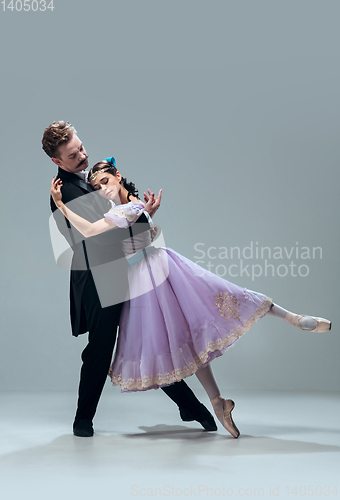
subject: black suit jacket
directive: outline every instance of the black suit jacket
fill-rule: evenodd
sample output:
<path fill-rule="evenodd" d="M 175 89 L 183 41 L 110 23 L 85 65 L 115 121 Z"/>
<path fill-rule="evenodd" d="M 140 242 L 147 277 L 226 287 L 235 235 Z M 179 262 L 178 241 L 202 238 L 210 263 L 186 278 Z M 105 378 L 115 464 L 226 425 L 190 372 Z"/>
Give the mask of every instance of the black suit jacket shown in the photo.
<path fill-rule="evenodd" d="M 119 287 L 127 286 L 127 273 L 128 265 L 122 249 L 122 240 L 129 238 L 131 233 L 128 229 L 115 228 L 99 235 L 88 238 L 84 238 L 69 222 L 57 208 L 51 196 L 50 204 L 58 229 L 67 241 L 73 252 L 70 281 L 70 308 L 72 335 L 77 336 L 88 331 L 85 311 L 83 305 L 83 295 L 86 290 L 86 284 L 94 268 L 113 261 L 118 261 L 120 265 L 116 269 L 116 275 L 108 277 L 114 287 L 115 279 Z M 59 168 L 57 177 L 62 180 L 62 194 L 63 202 L 73 211 L 90 222 L 97 222 L 110 207 L 109 202 L 100 197 L 89 184 L 76 175 Z M 134 224 L 133 234 L 137 234 L 149 227 L 146 217 L 143 213 L 136 222 L 140 224 Z M 119 269 L 119 276 L 117 276 L 117 269 Z"/>

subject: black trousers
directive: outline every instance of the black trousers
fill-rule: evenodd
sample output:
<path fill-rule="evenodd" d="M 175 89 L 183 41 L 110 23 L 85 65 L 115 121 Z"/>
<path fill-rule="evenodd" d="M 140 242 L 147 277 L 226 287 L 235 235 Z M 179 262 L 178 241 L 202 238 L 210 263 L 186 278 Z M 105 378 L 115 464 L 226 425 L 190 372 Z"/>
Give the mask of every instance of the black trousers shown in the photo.
<path fill-rule="evenodd" d="M 93 419 L 105 382 L 107 378 L 117 334 L 117 329 L 123 304 L 119 304 L 104 308 L 102 309 L 98 296 L 94 282 L 91 274 L 89 274 L 83 294 L 83 302 L 86 314 L 89 331 L 88 343 L 81 356 L 83 362 L 80 375 L 80 380 L 78 396 L 78 403 L 75 421 L 82 419 Z M 161 389 L 177 404 L 178 408 L 184 408 L 191 411 L 193 415 L 199 414 L 201 407 L 200 403 L 186 383 L 183 380 Z"/>
<path fill-rule="evenodd" d="M 117 329 L 123 304 L 118 304 L 102 309 L 95 285 L 91 274 L 90 273 L 83 291 L 83 303 L 86 314 L 87 323 L 89 332 L 87 345 L 83 351 L 81 357 L 83 362 L 80 375 L 80 380 L 78 396 L 78 405 L 75 419 L 93 419 L 105 382 L 107 378 L 117 334 Z"/>

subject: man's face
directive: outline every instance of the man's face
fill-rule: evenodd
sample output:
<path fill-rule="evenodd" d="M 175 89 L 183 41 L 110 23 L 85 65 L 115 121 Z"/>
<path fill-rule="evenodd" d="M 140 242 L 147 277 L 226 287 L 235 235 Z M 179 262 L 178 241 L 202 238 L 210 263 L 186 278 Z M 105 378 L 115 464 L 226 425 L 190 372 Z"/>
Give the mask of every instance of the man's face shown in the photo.
<path fill-rule="evenodd" d="M 80 172 L 88 167 L 88 157 L 86 151 L 77 135 L 73 135 L 71 139 L 66 143 L 62 145 L 58 148 L 58 152 L 59 158 L 52 158 L 52 161 L 65 171 L 73 173 Z"/>

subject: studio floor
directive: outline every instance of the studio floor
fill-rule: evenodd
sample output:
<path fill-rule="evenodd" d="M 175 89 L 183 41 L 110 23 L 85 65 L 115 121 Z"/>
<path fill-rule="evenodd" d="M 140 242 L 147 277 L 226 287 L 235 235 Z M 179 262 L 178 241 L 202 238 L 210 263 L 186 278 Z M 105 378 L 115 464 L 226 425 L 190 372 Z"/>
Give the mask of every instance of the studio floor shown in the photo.
<path fill-rule="evenodd" d="M 0 500 L 25 499 L 124 499 L 144 497 L 159 498 L 228 498 L 241 497 L 282 498 L 319 497 L 336 498 L 340 493 L 340 393 L 249 392 L 235 391 L 227 396 L 235 400 L 234 419 L 242 435 L 236 440 L 217 422 L 218 432 L 205 432 L 197 422 L 185 423 L 180 420 L 177 408 L 161 391 L 150 391 L 146 393 L 120 394 L 119 389 L 105 388 L 94 423 L 95 433 L 94 438 L 77 438 L 72 435 L 72 424 L 76 394 L 72 392 L 0 392 Z M 208 407 L 209 403 L 204 393 L 195 391 L 198 396 Z"/>

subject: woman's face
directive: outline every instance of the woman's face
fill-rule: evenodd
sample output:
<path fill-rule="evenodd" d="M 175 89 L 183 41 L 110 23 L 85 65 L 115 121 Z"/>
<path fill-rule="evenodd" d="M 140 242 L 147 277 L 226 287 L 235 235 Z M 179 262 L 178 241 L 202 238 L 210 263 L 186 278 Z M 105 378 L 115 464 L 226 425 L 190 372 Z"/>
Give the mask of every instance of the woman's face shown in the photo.
<path fill-rule="evenodd" d="M 113 200 L 118 198 L 121 188 L 120 179 L 121 181 L 121 174 L 117 171 L 115 176 L 109 173 L 105 172 L 98 174 L 94 180 L 91 183 L 95 190 L 100 190 L 100 195 L 107 199 Z"/>

